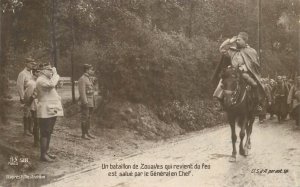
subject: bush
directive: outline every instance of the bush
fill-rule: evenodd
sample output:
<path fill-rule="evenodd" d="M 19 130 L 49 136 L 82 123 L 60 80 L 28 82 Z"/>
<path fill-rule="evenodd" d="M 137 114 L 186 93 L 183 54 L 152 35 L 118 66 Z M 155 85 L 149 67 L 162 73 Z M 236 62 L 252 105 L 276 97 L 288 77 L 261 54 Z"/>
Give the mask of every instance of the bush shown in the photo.
<path fill-rule="evenodd" d="M 99 71 L 99 79 L 105 92 L 117 97 L 120 97 L 130 101 L 157 104 L 159 105 L 165 102 L 171 102 L 175 100 L 182 101 L 189 99 L 203 97 L 211 94 L 211 90 L 208 83 L 213 70 L 211 62 L 218 57 L 211 54 L 218 54 L 217 49 L 217 44 L 204 37 L 199 37 L 191 40 L 180 33 L 166 33 L 159 30 L 153 29 L 146 24 L 144 24 L 135 16 L 127 12 L 127 13 L 121 16 L 125 19 L 115 19 L 112 24 L 110 20 L 110 26 L 112 31 L 122 27 L 123 34 L 122 38 L 112 39 L 111 43 L 107 45 L 107 49 L 100 60 Z M 123 13 L 118 11 L 118 15 Z M 109 34 L 114 36 L 114 33 Z"/>
<path fill-rule="evenodd" d="M 158 115 L 163 122 L 170 123 L 177 123 L 183 129 L 188 131 L 199 130 L 208 127 L 219 125 L 224 120 L 224 116 L 215 110 L 217 104 L 212 101 L 208 100 L 202 100 L 198 99 L 193 101 L 185 102 L 174 101 L 166 104 L 165 106 L 160 107 L 157 111 Z"/>

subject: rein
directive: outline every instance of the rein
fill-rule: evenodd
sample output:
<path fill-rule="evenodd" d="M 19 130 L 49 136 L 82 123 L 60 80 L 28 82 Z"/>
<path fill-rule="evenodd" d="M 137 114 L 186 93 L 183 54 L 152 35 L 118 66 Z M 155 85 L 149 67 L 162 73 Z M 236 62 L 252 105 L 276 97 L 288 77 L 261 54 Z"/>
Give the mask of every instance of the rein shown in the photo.
<path fill-rule="evenodd" d="M 224 89 L 223 91 L 227 94 L 232 94 L 231 96 L 232 106 L 230 107 L 235 107 L 241 104 L 245 99 L 247 90 L 247 85 L 246 87 L 241 98 L 242 99 L 239 99 L 242 91 L 240 84 L 240 81 L 238 81 L 238 83 L 235 89 L 233 90 L 228 90 Z"/>

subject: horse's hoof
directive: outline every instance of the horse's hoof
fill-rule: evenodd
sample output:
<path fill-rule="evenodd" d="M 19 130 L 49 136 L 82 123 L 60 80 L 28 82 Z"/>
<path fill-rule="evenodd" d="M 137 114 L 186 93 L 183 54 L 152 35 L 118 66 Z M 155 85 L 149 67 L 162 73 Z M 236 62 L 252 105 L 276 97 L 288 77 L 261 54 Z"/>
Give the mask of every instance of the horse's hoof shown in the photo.
<path fill-rule="evenodd" d="M 229 162 L 236 162 L 236 156 L 232 156 L 229 158 Z"/>
<path fill-rule="evenodd" d="M 249 152 L 248 148 L 245 148 L 244 153 L 243 157 L 244 156 L 248 156 Z"/>
<path fill-rule="evenodd" d="M 240 149 L 239 152 L 240 155 L 245 156 L 245 150 L 244 149 Z"/>
<path fill-rule="evenodd" d="M 250 149 L 251 149 L 251 144 L 248 144 L 247 148 Z"/>

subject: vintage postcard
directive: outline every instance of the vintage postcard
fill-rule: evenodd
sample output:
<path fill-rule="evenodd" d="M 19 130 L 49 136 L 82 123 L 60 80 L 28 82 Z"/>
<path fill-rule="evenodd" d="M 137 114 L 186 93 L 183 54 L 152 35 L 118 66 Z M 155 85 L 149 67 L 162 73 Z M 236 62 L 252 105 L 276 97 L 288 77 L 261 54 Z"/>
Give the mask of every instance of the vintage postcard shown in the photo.
<path fill-rule="evenodd" d="M 300 0 L 294 0 L 63 0 L 1 0 L 0 9 L 0 187 L 158 187 L 247 187 L 300 187 Z"/>

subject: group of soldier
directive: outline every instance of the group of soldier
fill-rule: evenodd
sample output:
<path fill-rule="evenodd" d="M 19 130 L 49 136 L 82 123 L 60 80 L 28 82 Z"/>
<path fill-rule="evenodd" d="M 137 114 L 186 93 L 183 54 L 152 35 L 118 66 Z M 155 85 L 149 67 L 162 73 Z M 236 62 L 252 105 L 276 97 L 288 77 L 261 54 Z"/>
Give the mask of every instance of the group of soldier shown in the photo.
<path fill-rule="evenodd" d="M 25 68 L 19 73 L 17 81 L 17 88 L 23 110 L 23 114 L 24 136 L 33 136 L 33 144 L 36 148 L 40 144 L 40 161 L 52 162 L 56 159 L 56 155 L 50 153 L 49 149 L 51 136 L 57 117 L 62 117 L 64 115 L 61 98 L 57 92 L 56 87 L 59 81 L 60 76 L 58 75 L 55 67 L 53 67 L 48 63 L 38 63 L 32 58 L 25 58 Z M 83 67 L 84 72 L 78 81 L 78 89 L 80 97 L 81 115 L 81 119 L 82 139 L 86 140 L 95 139 L 95 137 L 89 132 L 93 110 L 95 103 L 95 98 L 94 94 L 95 90 L 94 76 L 94 71 L 92 66 L 88 64 L 84 64 Z"/>
<path fill-rule="evenodd" d="M 298 76 L 294 79 L 288 79 L 287 76 L 278 76 L 274 79 L 266 78 L 262 78 L 261 81 L 266 94 L 266 96 L 263 105 L 263 109 L 259 116 L 261 123 L 266 119 L 266 114 L 269 113 L 271 119 L 275 114 L 280 121 L 286 119 L 289 114 L 291 118 L 296 119 L 298 115 L 296 109 L 300 104 L 300 76 Z"/>

